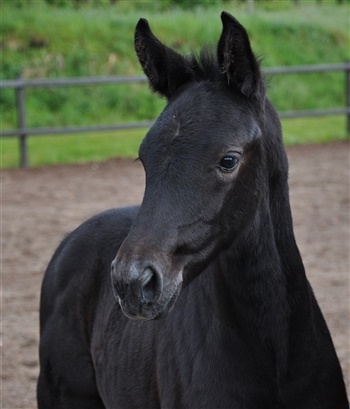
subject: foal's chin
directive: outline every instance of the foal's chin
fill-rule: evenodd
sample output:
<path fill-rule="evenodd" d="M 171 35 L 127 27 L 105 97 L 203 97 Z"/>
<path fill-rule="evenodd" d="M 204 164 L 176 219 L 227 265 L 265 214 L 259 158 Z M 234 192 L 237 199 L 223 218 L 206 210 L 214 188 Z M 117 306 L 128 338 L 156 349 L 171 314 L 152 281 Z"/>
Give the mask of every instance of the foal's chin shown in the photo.
<path fill-rule="evenodd" d="M 119 303 L 123 313 L 127 318 L 134 320 L 156 320 L 160 319 L 165 318 L 168 314 L 173 308 L 181 290 L 182 286 L 182 282 L 175 286 L 175 289 L 165 289 L 162 295 L 158 301 L 154 303 L 142 303 L 136 304 L 122 301 L 118 298 Z"/>

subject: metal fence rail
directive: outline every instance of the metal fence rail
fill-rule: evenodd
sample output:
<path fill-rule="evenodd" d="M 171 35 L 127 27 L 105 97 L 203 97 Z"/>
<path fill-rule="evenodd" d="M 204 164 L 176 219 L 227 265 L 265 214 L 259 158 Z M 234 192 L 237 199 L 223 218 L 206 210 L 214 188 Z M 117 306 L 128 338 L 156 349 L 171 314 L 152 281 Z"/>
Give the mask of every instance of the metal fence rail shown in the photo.
<path fill-rule="evenodd" d="M 49 79 L 37 79 L 29 80 L 21 79 L 0 81 L 0 89 L 7 88 L 11 88 L 15 89 L 16 95 L 16 106 L 18 121 L 18 127 L 15 129 L 0 131 L 0 137 L 18 137 L 20 142 L 20 167 L 27 167 L 29 162 L 28 159 L 27 138 L 31 136 L 67 134 L 100 131 L 120 130 L 142 128 L 150 127 L 154 122 L 148 121 L 119 124 L 88 126 L 51 127 L 31 128 L 26 127 L 26 116 L 25 93 L 25 88 L 46 87 L 79 86 L 84 86 L 129 83 L 147 83 L 146 76 L 107 76 L 102 77 L 63 78 Z M 280 118 L 313 117 L 331 115 L 346 115 L 347 121 L 347 132 L 350 136 L 350 62 L 345 63 L 282 67 L 270 68 L 263 70 L 265 76 L 281 75 L 323 72 L 343 71 L 345 74 L 345 91 L 346 103 L 345 107 L 338 107 L 326 109 L 303 110 L 293 111 L 285 111 L 279 113 Z"/>

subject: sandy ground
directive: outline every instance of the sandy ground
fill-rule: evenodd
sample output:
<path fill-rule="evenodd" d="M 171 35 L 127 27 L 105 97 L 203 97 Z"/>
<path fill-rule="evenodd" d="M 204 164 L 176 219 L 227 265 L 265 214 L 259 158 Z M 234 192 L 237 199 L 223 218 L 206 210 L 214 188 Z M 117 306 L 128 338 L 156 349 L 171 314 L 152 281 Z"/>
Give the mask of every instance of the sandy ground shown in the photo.
<path fill-rule="evenodd" d="M 88 217 L 108 208 L 138 203 L 142 197 L 144 186 L 144 175 L 140 164 L 134 161 L 117 159 L 101 164 L 93 164 L 47 167 L 24 170 L 2 170 L 2 270 L 1 351 L 2 365 L 1 408 L 6 409 L 24 408 L 29 409 L 36 407 L 35 394 L 36 380 L 38 373 L 38 307 L 40 287 L 44 270 L 54 250 L 64 235 Z M 349 282 L 349 143 L 343 142 L 324 145 L 313 145 L 288 148 L 290 164 L 290 191 L 296 237 L 302 254 L 307 273 L 330 328 L 348 387 L 350 383 Z"/>

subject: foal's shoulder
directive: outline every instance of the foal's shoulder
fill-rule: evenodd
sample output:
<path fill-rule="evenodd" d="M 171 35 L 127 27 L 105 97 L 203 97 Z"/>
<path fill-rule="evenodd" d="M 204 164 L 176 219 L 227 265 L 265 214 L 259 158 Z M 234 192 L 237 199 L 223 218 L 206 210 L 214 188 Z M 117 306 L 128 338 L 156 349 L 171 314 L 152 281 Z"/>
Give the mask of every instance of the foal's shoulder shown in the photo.
<path fill-rule="evenodd" d="M 66 236 L 57 249 L 48 268 L 50 270 L 54 265 L 60 269 L 66 270 L 69 263 L 71 271 L 72 264 L 78 264 L 81 266 L 87 264 L 91 266 L 96 263 L 109 264 L 112 260 L 121 244 L 127 235 L 134 220 L 139 210 L 139 206 L 131 206 L 133 207 L 116 208 L 108 210 L 93 216 L 85 221 L 74 230 Z"/>
<path fill-rule="evenodd" d="M 73 242 L 78 241 L 92 246 L 95 251 L 99 253 L 103 247 L 111 247 L 118 248 L 128 233 L 135 218 L 139 210 L 139 206 L 130 206 L 132 207 L 114 208 L 100 213 L 90 218 L 83 223 L 75 230 L 70 235 Z"/>
<path fill-rule="evenodd" d="M 124 234 L 128 232 L 139 210 L 140 206 L 131 206 L 129 207 L 115 208 L 107 210 L 103 212 L 93 216 L 80 225 L 76 231 L 77 235 L 81 232 L 87 233 L 91 229 L 94 233 L 107 234 L 110 232 L 112 232 L 120 234 Z"/>

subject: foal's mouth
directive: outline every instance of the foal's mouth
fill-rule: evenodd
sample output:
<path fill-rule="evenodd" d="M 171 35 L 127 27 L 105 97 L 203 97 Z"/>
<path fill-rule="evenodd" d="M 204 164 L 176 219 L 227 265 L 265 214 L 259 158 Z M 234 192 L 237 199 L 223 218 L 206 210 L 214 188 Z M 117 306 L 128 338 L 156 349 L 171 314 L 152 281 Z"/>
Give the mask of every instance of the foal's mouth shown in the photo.
<path fill-rule="evenodd" d="M 175 290 L 173 285 L 171 290 L 168 286 L 168 288 L 164 288 L 162 293 L 158 301 L 154 303 L 138 303 L 132 302 L 127 299 L 122 301 L 114 291 L 114 295 L 118 302 L 124 315 L 128 318 L 134 320 L 156 320 L 160 319 L 165 318 L 168 314 L 173 308 L 181 290 L 182 286 L 182 279 L 180 282 L 175 284 Z"/>

